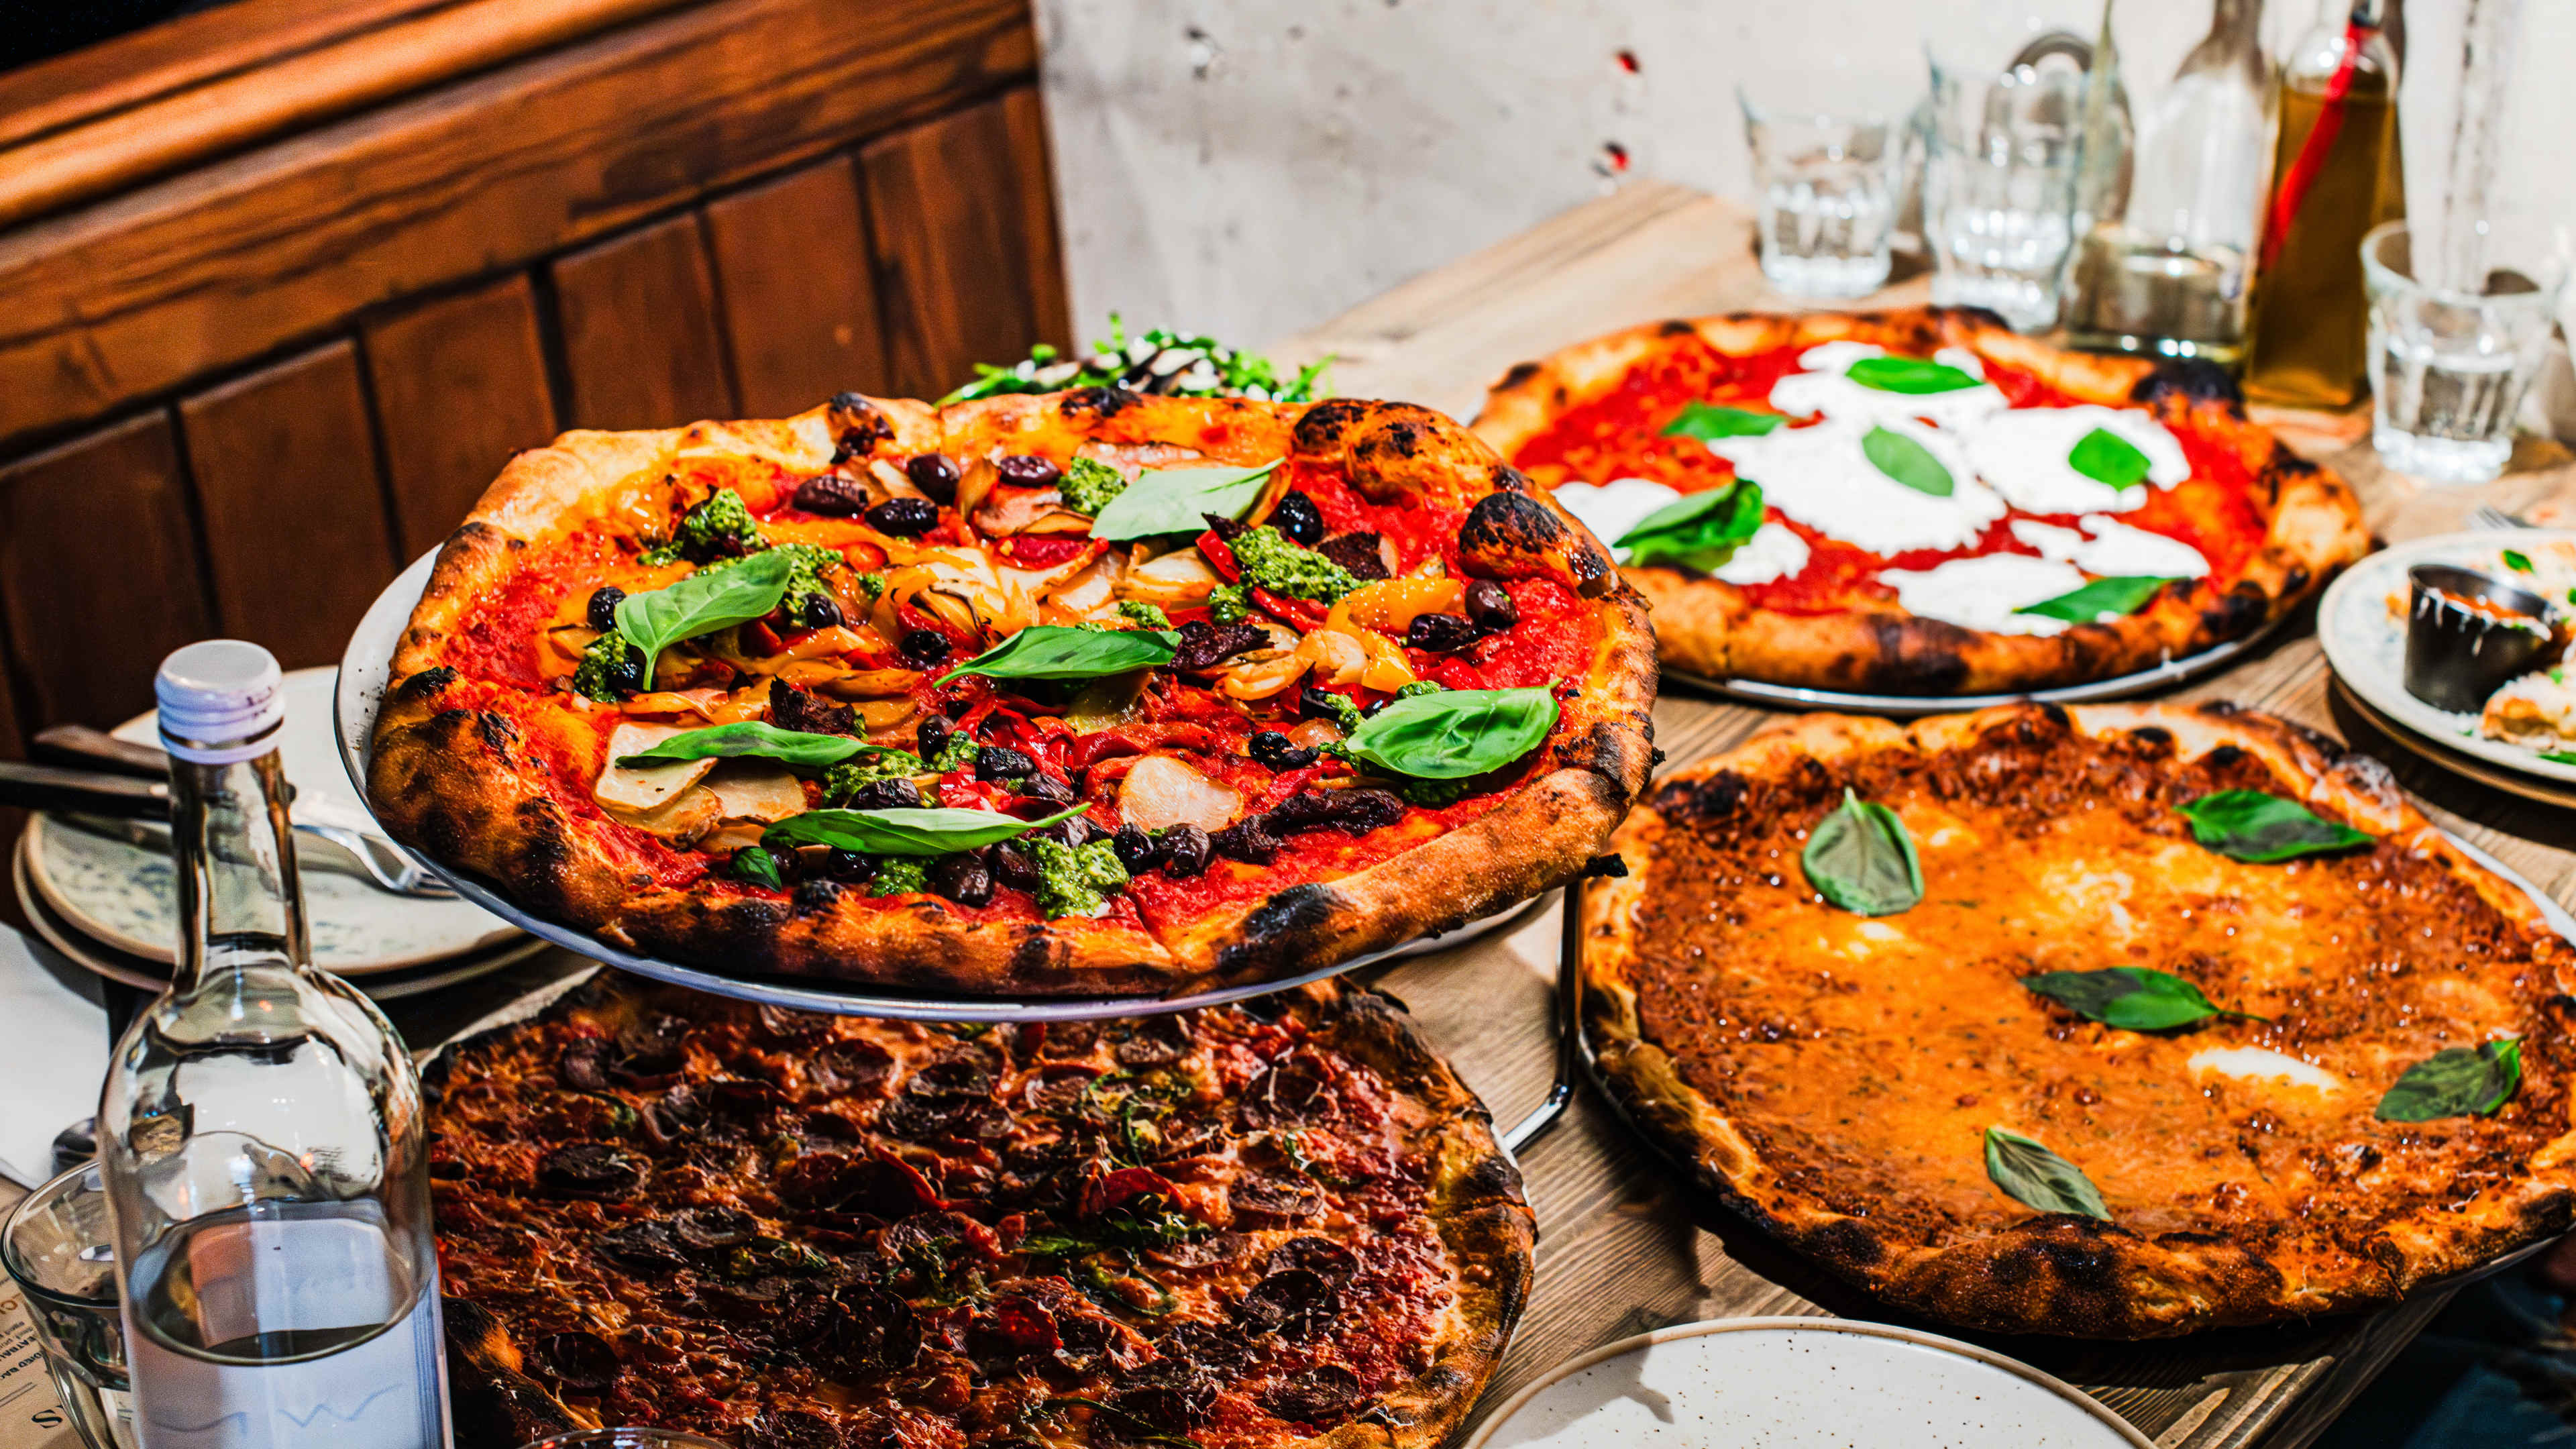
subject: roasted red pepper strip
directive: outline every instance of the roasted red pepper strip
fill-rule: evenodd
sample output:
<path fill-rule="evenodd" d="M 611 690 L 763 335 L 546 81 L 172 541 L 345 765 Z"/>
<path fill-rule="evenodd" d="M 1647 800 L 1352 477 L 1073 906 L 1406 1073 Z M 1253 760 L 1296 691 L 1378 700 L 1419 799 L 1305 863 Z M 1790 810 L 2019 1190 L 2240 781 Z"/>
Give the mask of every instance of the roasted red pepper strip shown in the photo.
<path fill-rule="evenodd" d="M 1312 632 L 1322 628 L 1329 617 L 1329 610 L 1323 605 L 1281 595 L 1254 585 L 1250 595 L 1257 605 L 1278 619 L 1296 626 L 1303 632 Z"/>

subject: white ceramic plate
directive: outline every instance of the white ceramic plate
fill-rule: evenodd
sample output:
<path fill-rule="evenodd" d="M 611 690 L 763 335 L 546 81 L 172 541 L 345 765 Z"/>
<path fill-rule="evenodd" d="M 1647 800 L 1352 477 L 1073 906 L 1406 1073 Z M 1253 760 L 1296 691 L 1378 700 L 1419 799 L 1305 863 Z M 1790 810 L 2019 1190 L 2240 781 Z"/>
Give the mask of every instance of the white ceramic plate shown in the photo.
<path fill-rule="evenodd" d="M 2508 547 L 2528 553 L 2541 546 L 2576 546 L 2576 530 L 2494 530 L 2445 535 L 2408 542 L 2369 556 L 2340 576 L 2325 594 L 2318 615 L 2319 640 L 2339 680 L 2373 712 L 2439 746 L 2522 775 L 2576 787 L 2576 765 L 2543 760 L 2535 752 L 2479 735 L 2477 714 L 2446 711 L 2408 694 L 2403 685 L 2406 621 L 2403 604 L 2392 614 L 2387 600 L 2407 596 L 2407 569 L 2431 562 L 2473 568 L 2511 582 L 2520 577 L 2499 564 L 2500 553 Z M 2565 599 L 2565 589 L 2539 589 L 2554 602 Z M 2439 754 L 2426 755 L 2437 763 L 2445 763 Z"/>
<path fill-rule="evenodd" d="M 168 855 L 35 815 L 26 826 L 33 885 L 48 905 L 85 935 L 125 953 L 169 965 L 178 927 Z M 488 949 L 519 936 L 513 926 L 464 899 L 422 899 L 392 894 L 351 873 L 308 868 L 300 872 L 316 966 L 347 977 L 398 970 Z M 340 767 L 330 721 L 335 670 L 322 666 L 285 675 L 286 720 L 280 738 L 284 767 L 300 801 L 313 798 L 338 815 L 364 818 L 363 806 Z M 155 716 L 147 713 L 116 728 L 117 737 L 148 745 L 157 741 Z"/>
<path fill-rule="evenodd" d="M 1468 1442 L 1467 1449 L 1615 1449 L 1626 1445 L 1694 1449 L 2153 1449 L 2149 1441 L 2083 1392 L 2027 1365 L 1980 1347 L 1920 1331 L 1858 1321 L 1805 1318 L 1754 1318 L 1677 1326 L 1607 1345 L 1557 1368 L 1507 1401 Z"/>

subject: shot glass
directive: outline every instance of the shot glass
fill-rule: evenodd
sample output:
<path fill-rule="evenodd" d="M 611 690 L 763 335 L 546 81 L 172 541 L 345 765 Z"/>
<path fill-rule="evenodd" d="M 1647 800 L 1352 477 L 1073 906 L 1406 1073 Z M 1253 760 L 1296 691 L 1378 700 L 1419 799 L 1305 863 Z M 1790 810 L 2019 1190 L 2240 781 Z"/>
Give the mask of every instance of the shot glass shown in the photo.
<path fill-rule="evenodd" d="M 33 1190 L 0 1224 L 0 1268 L 21 1290 L 59 1400 L 89 1449 L 135 1449 L 139 1441 L 132 1413 L 114 1268 L 113 1232 L 101 1173 L 94 1162 L 75 1167 Z"/>
<path fill-rule="evenodd" d="M 1758 212 L 1759 255 L 1764 274 L 1779 291 L 1796 297 L 1836 299 L 1865 296 L 1884 285 L 1891 271 L 1891 240 L 1900 199 L 1900 170 L 1906 121 L 1904 113 L 1833 113 L 1769 104 L 1739 86 L 1738 95 L 1760 198 Z"/>
<path fill-rule="evenodd" d="M 1963 69 L 1932 57 L 1923 209 L 1925 242 L 1934 270 L 1931 294 L 1936 305 L 1988 307 L 2019 332 L 2041 331 L 2055 325 L 2060 312 L 2066 263 L 2074 238 L 2073 214 L 2082 130 L 2083 77 L 2080 72 L 2022 63 L 1994 72 Z"/>
<path fill-rule="evenodd" d="M 2437 286 L 2418 279 L 2408 223 L 2395 220 L 2369 232 L 2360 246 L 2367 294 L 2369 371 L 2374 400 L 2373 444 L 2383 462 L 2401 472 L 2436 484 L 2471 485 L 2497 478 L 2511 455 L 2514 415 L 2545 360 L 2568 267 L 2564 254 L 2515 255 L 2507 265 L 2489 247 L 2483 279 L 2474 290 Z"/>

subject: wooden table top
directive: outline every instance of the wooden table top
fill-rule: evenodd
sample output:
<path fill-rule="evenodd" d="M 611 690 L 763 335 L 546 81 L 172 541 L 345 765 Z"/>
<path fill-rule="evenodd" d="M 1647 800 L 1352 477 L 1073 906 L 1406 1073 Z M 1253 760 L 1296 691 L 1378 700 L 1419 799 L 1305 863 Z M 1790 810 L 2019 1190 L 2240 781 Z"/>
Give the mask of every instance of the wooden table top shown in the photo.
<path fill-rule="evenodd" d="M 1750 309 L 1796 309 L 1765 284 L 1752 253 L 1750 215 L 1739 205 L 1662 183 L 1639 183 L 1400 287 L 1274 349 L 1285 361 L 1339 354 L 1329 381 L 1339 395 L 1404 398 L 1470 419 L 1487 383 L 1512 363 L 1636 321 Z M 1536 1286 L 1507 1358 L 1483 1402 L 1488 1411 L 1544 1370 L 1612 1339 L 1683 1321 L 1730 1317 L 1831 1314 L 1904 1321 L 1716 1212 L 1647 1151 L 1587 1087 L 1562 1123 L 1523 1155 L 1524 1178 L 1540 1224 Z M 2272 1330 L 2234 1330 L 2158 1344 L 2124 1345 L 2041 1339 L 1979 1339 L 2085 1388 L 2163 1447 L 2293 1449 L 2310 1441 L 2449 1298 L 2437 1291 L 2381 1314 Z M 1544 1098 L 1553 1073 L 1552 991 L 1560 912 L 1552 905 L 1509 932 L 1375 974 L 1373 981 L 1403 999 L 1504 1126 Z M 2388 762 L 2436 821 L 2495 854 L 2561 900 L 2576 902 L 2576 817 L 2442 773 L 2386 739 L 2334 697 L 2310 621 L 2302 618 L 2227 672 L 2175 692 L 2178 700 L 2229 699 L 2318 727 Z M 2426 489 L 2381 468 L 2349 419 L 2274 418 L 2285 438 L 2353 481 L 2383 541 L 2454 530 L 2480 501 L 2514 509 L 2576 489 L 2576 462 L 2550 444 L 2526 447 L 2506 477 L 2479 489 Z M 1731 746 L 1780 716 L 1757 708 L 1668 693 L 1655 707 L 1656 741 L 1674 768 Z M 1910 305 L 1929 300 L 1919 275 L 1857 305 Z"/>

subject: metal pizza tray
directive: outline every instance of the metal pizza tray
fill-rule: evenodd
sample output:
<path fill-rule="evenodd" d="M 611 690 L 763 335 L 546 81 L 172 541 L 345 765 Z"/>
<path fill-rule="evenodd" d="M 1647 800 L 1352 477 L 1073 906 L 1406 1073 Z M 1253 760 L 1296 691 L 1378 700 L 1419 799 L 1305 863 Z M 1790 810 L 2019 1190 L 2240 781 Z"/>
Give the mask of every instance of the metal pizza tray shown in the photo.
<path fill-rule="evenodd" d="M 1459 929 L 1278 979 L 1175 996 L 1023 997 L 1003 996 L 943 997 L 802 979 L 739 977 L 627 951 L 580 930 L 530 913 L 477 877 L 411 851 L 420 864 L 455 889 L 459 896 L 530 934 L 634 974 L 739 999 L 805 1011 L 947 1022 L 1056 1021 L 1100 1019 L 1191 1010 L 1249 999 L 1404 957 L 1445 949 L 1500 927 L 1524 914 L 1536 901 L 1517 903 Z M 374 723 L 401 635 L 425 590 L 437 555 L 435 550 L 412 562 L 376 599 L 359 623 L 341 660 L 333 698 L 334 734 L 344 768 L 364 801 Z"/>

